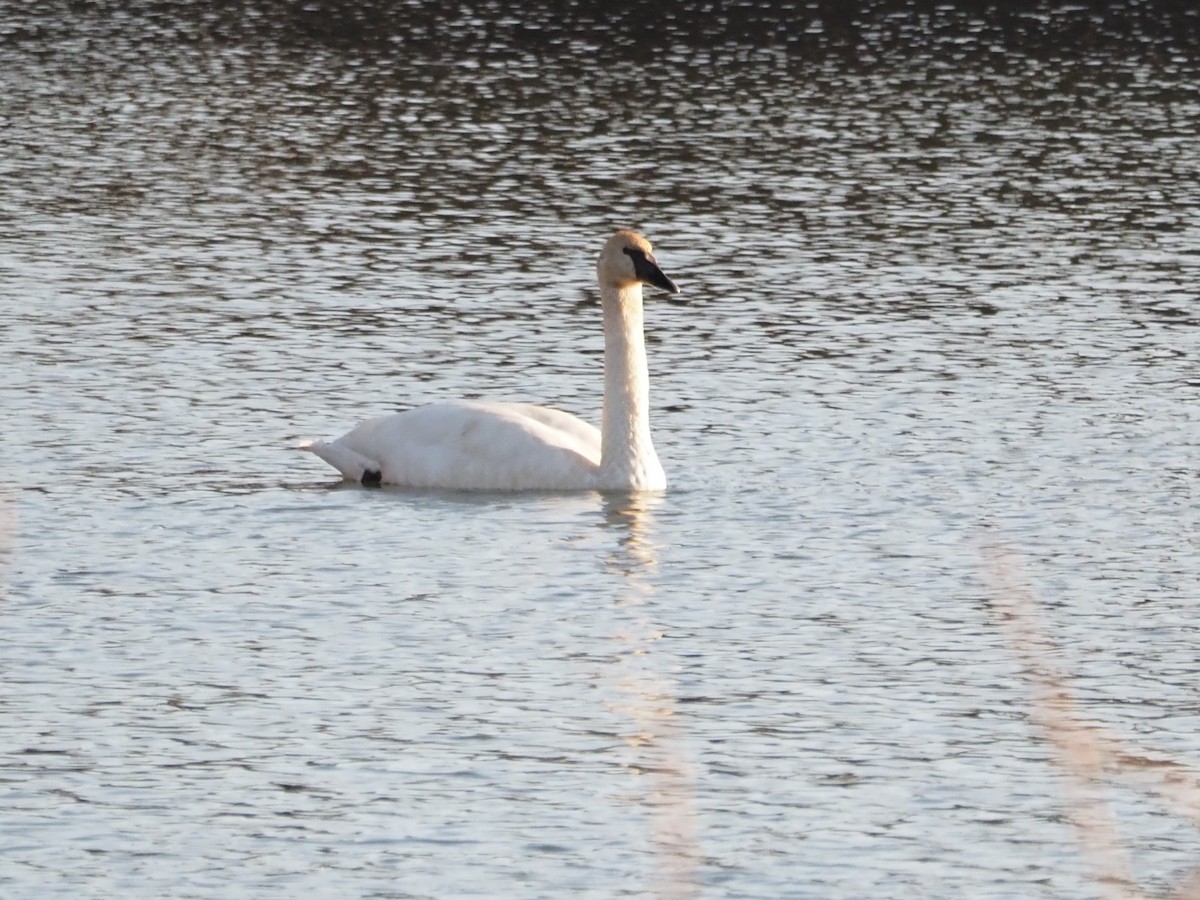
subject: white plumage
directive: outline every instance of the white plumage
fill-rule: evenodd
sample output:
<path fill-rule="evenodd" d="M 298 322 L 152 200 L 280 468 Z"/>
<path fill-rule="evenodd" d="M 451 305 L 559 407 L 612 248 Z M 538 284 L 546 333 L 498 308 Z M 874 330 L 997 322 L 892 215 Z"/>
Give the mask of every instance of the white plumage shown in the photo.
<path fill-rule="evenodd" d="M 427 405 L 397 414 L 370 419 L 334 441 L 311 441 L 301 445 L 340 471 L 345 478 L 361 482 L 462 490 L 663 490 L 667 481 L 652 444 L 649 425 L 648 371 L 643 334 L 642 283 L 675 293 L 679 289 L 658 267 L 648 240 L 633 232 L 620 231 L 606 242 L 597 263 L 605 336 L 605 394 L 601 429 L 565 412 L 527 404 L 460 401 Z"/>

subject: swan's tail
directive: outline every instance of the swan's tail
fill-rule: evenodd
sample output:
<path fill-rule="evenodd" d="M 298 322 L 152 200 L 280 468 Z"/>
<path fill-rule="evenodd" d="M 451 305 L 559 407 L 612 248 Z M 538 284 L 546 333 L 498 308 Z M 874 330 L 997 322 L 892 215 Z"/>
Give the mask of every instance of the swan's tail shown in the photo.
<path fill-rule="evenodd" d="M 379 483 L 381 467 L 378 463 L 337 442 L 327 442 L 318 439 L 302 441 L 296 449 L 311 452 L 335 468 L 347 479 L 364 483 Z"/>

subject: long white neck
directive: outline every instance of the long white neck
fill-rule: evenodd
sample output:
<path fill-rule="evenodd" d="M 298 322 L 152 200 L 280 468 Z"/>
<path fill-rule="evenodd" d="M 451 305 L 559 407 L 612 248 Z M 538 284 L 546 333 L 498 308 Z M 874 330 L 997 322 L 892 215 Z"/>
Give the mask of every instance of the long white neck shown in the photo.
<path fill-rule="evenodd" d="M 600 479 L 604 488 L 628 490 L 662 490 L 665 486 L 665 476 L 652 444 L 649 420 L 649 380 L 643 328 L 643 307 L 641 284 L 635 283 L 625 286 L 601 285 L 605 346 L 604 364 L 605 386 L 603 410 Z"/>

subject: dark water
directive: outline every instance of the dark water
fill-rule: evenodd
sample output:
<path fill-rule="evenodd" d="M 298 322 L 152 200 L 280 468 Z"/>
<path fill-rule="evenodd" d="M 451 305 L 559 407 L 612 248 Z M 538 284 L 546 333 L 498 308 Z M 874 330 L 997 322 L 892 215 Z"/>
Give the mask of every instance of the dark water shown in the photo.
<path fill-rule="evenodd" d="M 1185 895 L 1200 858 L 1197 644 L 1200 285 L 1200 16 L 1185 3 L 932 8 L 901 4 L 738 7 L 704 14 L 678 7 L 278 4 L 171 6 L 165 4 L 14 7 L 0 20 L 0 568 L 0 893 L 11 896 L 563 896 L 1070 897 Z M 384 411 L 465 395 L 541 402 L 598 418 L 601 346 L 592 262 L 608 232 L 639 227 L 685 294 L 648 306 L 655 440 L 673 487 L 664 497 L 480 497 L 332 488 L 335 473 L 290 446 Z M 1016 549 L 998 578 L 989 545 Z"/>

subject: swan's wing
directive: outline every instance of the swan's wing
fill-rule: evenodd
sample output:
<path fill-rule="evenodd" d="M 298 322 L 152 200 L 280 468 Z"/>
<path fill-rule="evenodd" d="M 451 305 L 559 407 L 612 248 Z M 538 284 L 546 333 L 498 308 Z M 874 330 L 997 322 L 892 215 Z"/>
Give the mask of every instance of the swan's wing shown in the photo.
<path fill-rule="evenodd" d="M 520 415 L 545 425 L 563 437 L 578 441 L 587 447 L 594 447 L 597 454 L 595 462 L 599 463 L 599 451 L 601 444 L 601 436 L 599 430 L 591 424 L 571 414 L 556 409 L 528 404 L 497 403 L 481 405 L 504 409 L 516 415 Z"/>
<path fill-rule="evenodd" d="M 308 448 L 353 480 L 371 480 L 377 471 L 382 482 L 409 486 L 460 489 L 575 489 L 589 486 L 595 478 L 600 458 L 600 436 L 598 430 L 568 414 L 526 405 L 460 402 L 431 405 L 366 421 L 341 438 L 330 443 L 316 442 Z M 361 464 L 362 459 L 373 464 L 369 467 Z"/>
<path fill-rule="evenodd" d="M 311 452 L 338 470 L 345 478 L 355 481 L 372 481 L 371 473 L 380 471 L 378 461 L 367 457 L 347 446 L 340 440 L 329 442 L 321 440 L 308 440 L 299 444 L 298 449 Z"/>

